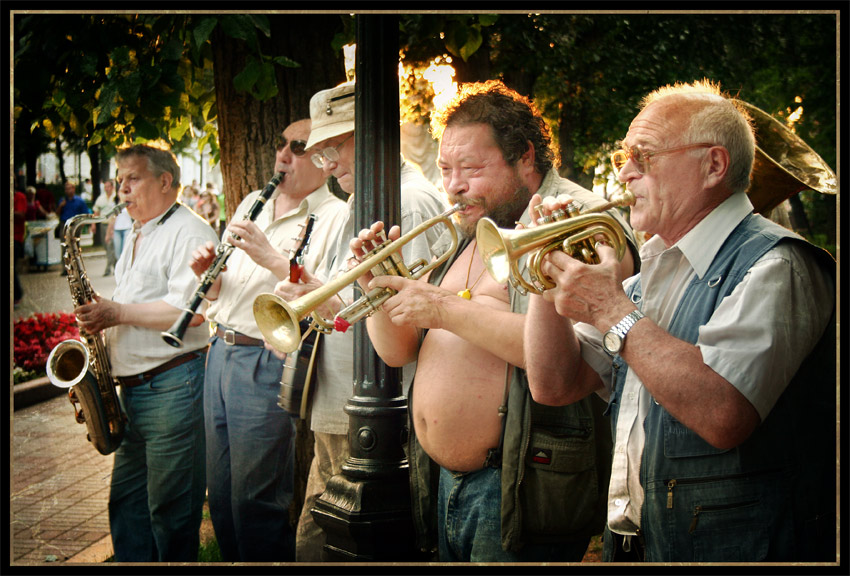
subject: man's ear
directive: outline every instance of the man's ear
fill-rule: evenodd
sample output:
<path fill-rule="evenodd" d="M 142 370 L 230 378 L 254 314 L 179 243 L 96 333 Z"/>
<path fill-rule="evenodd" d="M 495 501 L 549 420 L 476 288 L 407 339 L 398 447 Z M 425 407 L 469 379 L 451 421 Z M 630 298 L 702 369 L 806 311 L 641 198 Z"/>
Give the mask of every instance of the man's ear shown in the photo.
<path fill-rule="evenodd" d="M 173 175 L 167 172 L 160 175 L 160 179 L 162 187 L 162 193 L 170 193 L 173 181 Z"/>
<path fill-rule="evenodd" d="M 720 185 L 725 179 L 729 168 L 730 160 L 729 152 L 725 147 L 719 146 L 713 146 L 708 151 L 706 161 L 706 188 L 713 188 Z"/>
<path fill-rule="evenodd" d="M 527 149 L 519 159 L 517 163 L 523 172 L 533 172 L 535 168 L 535 163 L 536 157 L 535 150 L 533 145 L 529 140 Z"/>

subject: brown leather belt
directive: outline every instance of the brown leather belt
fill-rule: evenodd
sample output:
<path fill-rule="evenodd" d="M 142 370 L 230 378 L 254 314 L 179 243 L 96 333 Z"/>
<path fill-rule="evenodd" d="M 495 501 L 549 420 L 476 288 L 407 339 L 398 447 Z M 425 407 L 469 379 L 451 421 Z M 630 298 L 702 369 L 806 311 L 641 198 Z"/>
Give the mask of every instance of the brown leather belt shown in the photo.
<path fill-rule="evenodd" d="M 254 346 L 264 346 L 263 340 L 250 337 L 241 333 L 231 330 L 222 328 L 221 326 L 217 326 L 215 334 L 218 337 L 224 340 L 227 345 Z"/>
<path fill-rule="evenodd" d="M 125 388 L 130 388 L 138 386 L 147 382 L 156 376 L 199 357 L 206 352 L 208 347 L 206 345 L 204 348 L 178 356 L 144 373 L 130 376 L 115 377 L 119 384 Z"/>

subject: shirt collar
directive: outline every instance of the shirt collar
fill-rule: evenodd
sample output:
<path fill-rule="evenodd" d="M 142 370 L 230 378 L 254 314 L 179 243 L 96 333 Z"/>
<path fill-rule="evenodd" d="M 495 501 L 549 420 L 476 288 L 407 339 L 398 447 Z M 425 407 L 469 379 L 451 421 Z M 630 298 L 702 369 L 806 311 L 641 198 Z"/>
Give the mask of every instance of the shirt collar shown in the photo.
<path fill-rule="evenodd" d="M 137 232 L 141 233 L 143 235 L 149 234 L 153 229 L 166 221 L 181 205 L 179 202 L 174 202 L 169 208 L 160 215 L 153 218 L 143 225 L 137 228 L 134 226 Z"/>
<path fill-rule="evenodd" d="M 748 214 L 752 213 L 753 207 L 746 193 L 735 193 L 719 205 L 697 224 L 675 244 L 688 260 L 698 277 L 702 279 L 723 244 L 732 232 Z"/>

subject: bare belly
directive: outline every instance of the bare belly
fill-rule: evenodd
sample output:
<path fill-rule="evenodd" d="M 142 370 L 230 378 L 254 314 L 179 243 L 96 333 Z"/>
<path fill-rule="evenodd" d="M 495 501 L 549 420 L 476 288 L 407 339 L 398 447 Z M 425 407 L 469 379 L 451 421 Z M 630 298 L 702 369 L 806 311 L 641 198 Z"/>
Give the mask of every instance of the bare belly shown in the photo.
<path fill-rule="evenodd" d="M 442 467 L 456 471 L 468 471 L 482 468 L 489 449 L 498 447 L 501 427 L 498 409 L 504 394 L 506 362 L 447 331 L 430 329 L 421 347 L 413 392 L 413 422 L 418 440 L 430 457 Z"/>

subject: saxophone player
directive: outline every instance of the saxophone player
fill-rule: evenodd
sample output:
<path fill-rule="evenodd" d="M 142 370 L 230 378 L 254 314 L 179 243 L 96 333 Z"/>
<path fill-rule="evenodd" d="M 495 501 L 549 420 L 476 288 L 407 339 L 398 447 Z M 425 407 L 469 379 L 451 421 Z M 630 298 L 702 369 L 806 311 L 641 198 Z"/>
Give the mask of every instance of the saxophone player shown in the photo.
<path fill-rule="evenodd" d="M 116 154 L 120 201 L 125 202 L 134 225 L 115 268 L 116 286 L 112 300 L 96 296 L 94 301 L 74 309 L 81 329 L 93 333 L 104 330 L 111 368 L 120 388 L 118 397 L 128 418 L 124 440 L 115 453 L 108 505 L 110 526 L 116 562 L 196 561 L 205 485 L 204 424 L 202 406 L 203 380 L 208 332 L 201 315 L 196 316 L 186 334 L 184 348 L 179 351 L 162 341 L 160 334 L 179 316 L 188 291 L 196 284 L 189 265 L 195 245 L 218 239 L 214 231 L 203 219 L 176 201 L 180 188 L 180 169 L 172 152 L 147 145 L 137 145 L 121 150 Z"/>
<path fill-rule="evenodd" d="M 242 217 L 251 210 L 262 191 L 252 192 L 240 203 L 224 235 L 236 247 L 227 261 L 227 269 L 217 277 L 205 295 L 212 302 L 206 315 L 216 326 L 210 348 L 205 379 L 204 409 L 206 421 L 207 478 L 210 513 L 222 557 L 226 561 L 293 561 L 295 536 L 289 522 L 289 508 L 294 495 L 294 451 L 295 425 L 290 414 L 276 405 L 284 364 L 263 346 L 262 335 L 254 320 L 252 305 L 256 295 L 273 290 L 275 283 L 289 276 L 289 252 L 297 241 L 300 227 L 311 213 L 317 216 L 304 266 L 313 273 L 334 240 L 348 211 L 346 205 L 329 191 L 322 170 L 312 164 L 306 144 L 310 131 L 310 121 L 304 118 L 289 125 L 281 133 L 276 144 L 275 172 L 285 175 L 253 220 Z M 191 268 L 200 277 L 215 259 L 215 244 L 196 245 Z"/>

